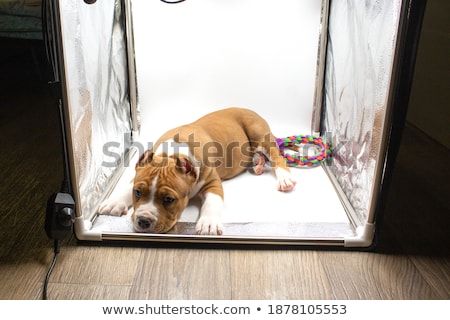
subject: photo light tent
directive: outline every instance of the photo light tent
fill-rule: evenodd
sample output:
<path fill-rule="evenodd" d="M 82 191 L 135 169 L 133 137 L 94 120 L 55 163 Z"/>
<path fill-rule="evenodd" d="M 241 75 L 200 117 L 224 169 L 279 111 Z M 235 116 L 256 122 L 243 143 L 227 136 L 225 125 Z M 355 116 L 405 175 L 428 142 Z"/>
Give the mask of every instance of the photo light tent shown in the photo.
<path fill-rule="evenodd" d="M 425 2 L 408 0 L 363 1 L 355 0 L 237 0 L 191 0 L 170 4 L 157 0 L 114 0 L 94 1 L 72 0 L 48 0 L 45 4 L 45 39 L 56 83 L 59 87 L 66 176 L 75 204 L 75 235 L 79 241 L 126 241 L 204 244 L 241 244 L 295 246 L 326 246 L 367 249 L 374 246 L 378 221 L 382 210 L 405 117 Z M 137 158 L 168 129 L 193 121 L 210 112 L 229 107 L 241 107 L 254 110 L 267 120 L 275 137 L 310 135 L 326 138 L 333 150 L 332 156 L 318 166 L 290 168 L 298 183 L 293 191 L 285 193 L 276 191 L 274 176 L 270 169 L 259 177 L 248 171 L 224 183 L 225 205 L 223 214 L 224 234 L 220 236 L 196 235 L 194 230 L 199 211 L 200 199 L 193 198 L 174 228 L 166 234 L 136 233 L 133 229 L 129 213 L 120 217 L 97 214 L 100 203 L 132 179 Z"/>

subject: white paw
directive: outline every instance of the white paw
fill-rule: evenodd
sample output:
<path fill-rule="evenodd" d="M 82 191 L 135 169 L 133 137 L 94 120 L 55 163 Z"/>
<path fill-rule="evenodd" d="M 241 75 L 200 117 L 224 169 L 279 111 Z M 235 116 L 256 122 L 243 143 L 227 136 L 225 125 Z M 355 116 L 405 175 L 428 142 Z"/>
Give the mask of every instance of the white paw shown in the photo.
<path fill-rule="evenodd" d="M 277 168 L 276 171 L 277 183 L 277 187 L 278 191 L 289 191 L 293 189 L 297 182 L 295 180 L 290 172 L 282 168 Z"/>
<path fill-rule="evenodd" d="M 196 233 L 200 235 L 222 235 L 223 233 L 223 228 L 220 217 L 218 216 L 213 215 L 209 215 L 204 217 L 200 217 L 196 225 Z"/>
<path fill-rule="evenodd" d="M 98 210 L 98 213 L 104 215 L 108 215 L 119 216 L 127 214 L 128 210 L 128 207 L 124 201 L 117 201 L 109 199 L 108 199 L 104 201 L 103 201 Z"/>

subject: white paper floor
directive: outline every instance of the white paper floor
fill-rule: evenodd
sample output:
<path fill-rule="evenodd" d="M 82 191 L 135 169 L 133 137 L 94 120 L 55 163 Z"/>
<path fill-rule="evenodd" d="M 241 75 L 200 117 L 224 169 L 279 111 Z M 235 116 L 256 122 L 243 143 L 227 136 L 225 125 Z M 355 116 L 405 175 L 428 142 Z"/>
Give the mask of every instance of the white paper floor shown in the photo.
<path fill-rule="evenodd" d="M 250 232 L 254 235 L 262 235 L 258 232 L 266 232 L 269 225 L 271 235 L 288 235 L 292 233 L 302 232 L 301 229 L 306 228 L 305 234 L 318 236 L 324 233 L 330 235 L 341 235 L 350 231 L 348 218 L 334 189 L 322 167 L 308 168 L 295 168 L 291 169 L 298 182 L 294 190 L 287 193 L 276 191 L 275 176 L 267 166 L 265 173 L 259 176 L 246 172 L 236 178 L 223 182 L 225 197 L 225 206 L 223 216 L 223 221 L 226 235 L 228 228 L 232 234 Z M 117 217 L 104 215 L 97 217 L 93 225 L 92 230 L 104 232 L 134 232 L 132 227 L 130 211 L 127 216 Z M 194 226 L 199 214 L 200 201 L 195 197 L 184 212 L 179 223 Z M 127 183 L 134 176 L 134 168 L 128 167 L 118 184 Z M 259 226 L 257 230 L 249 227 L 253 224 Z M 331 228 L 328 232 L 325 228 Z M 299 229 L 299 225 L 304 226 Z"/>

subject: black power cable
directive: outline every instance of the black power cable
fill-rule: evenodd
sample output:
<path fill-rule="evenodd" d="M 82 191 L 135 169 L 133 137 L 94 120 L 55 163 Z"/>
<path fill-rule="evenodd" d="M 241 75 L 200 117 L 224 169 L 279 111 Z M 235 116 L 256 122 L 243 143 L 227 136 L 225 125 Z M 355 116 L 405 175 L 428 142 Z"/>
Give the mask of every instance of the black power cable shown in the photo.
<path fill-rule="evenodd" d="M 43 36 L 48 62 L 52 72 L 53 79 L 49 82 L 54 90 L 59 113 L 63 153 L 64 176 L 60 192 L 54 194 L 48 199 L 45 223 L 45 230 L 48 237 L 54 241 L 54 256 L 51 263 L 44 282 L 43 295 L 43 299 L 47 301 L 47 289 L 50 276 L 54 268 L 59 253 L 62 240 L 66 238 L 69 234 L 73 232 L 73 226 L 75 219 L 75 203 L 72 197 L 72 192 L 69 166 L 67 138 L 62 98 L 61 97 L 60 64 L 58 48 L 60 45 L 60 40 L 56 31 L 59 18 L 58 13 L 58 3 L 54 0 L 43 0 L 42 7 L 42 14 Z"/>
<path fill-rule="evenodd" d="M 54 240 L 54 256 L 51 263 L 44 282 L 43 293 L 43 299 L 47 301 L 47 289 L 50 276 L 55 266 L 58 254 L 59 254 L 62 240 L 66 238 L 72 232 L 75 219 L 75 203 L 71 195 L 67 193 L 60 192 L 54 194 L 48 199 L 45 223 L 45 230 L 49 238 Z"/>
<path fill-rule="evenodd" d="M 175 4 L 180 3 L 186 0 L 175 0 L 171 1 L 167 0 L 160 0 L 163 2 L 169 4 Z"/>
<path fill-rule="evenodd" d="M 60 248 L 61 240 L 55 240 L 54 243 L 54 255 L 48 271 L 44 282 L 43 293 L 43 300 L 47 300 L 47 289 L 50 276 L 56 263 L 57 257 L 59 253 Z"/>

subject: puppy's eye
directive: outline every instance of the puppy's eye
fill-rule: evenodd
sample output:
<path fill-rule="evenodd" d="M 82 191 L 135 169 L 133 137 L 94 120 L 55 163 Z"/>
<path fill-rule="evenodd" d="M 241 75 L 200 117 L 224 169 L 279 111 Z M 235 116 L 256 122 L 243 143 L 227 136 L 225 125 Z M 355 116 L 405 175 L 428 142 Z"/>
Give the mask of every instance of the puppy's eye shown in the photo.
<path fill-rule="evenodd" d="M 165 196 L 163 199 L 163 204 L 166 205 L 172 204 L 175 200 L 176 199 L 168 196 Z"/>
<path fill-rule="evenodd" d="M 142 191 L 137 189 L 133 190 L 134 195 L 137 200 L 141 198 L 142 196 Z"/>

